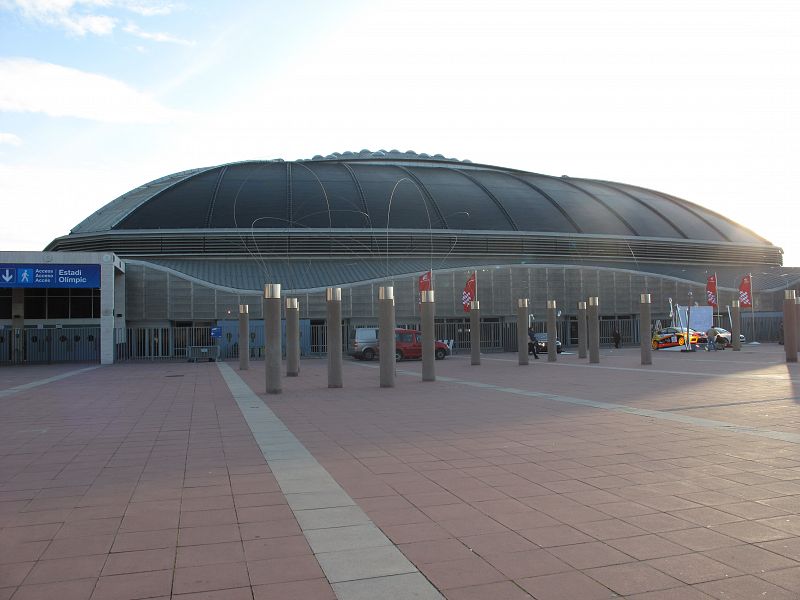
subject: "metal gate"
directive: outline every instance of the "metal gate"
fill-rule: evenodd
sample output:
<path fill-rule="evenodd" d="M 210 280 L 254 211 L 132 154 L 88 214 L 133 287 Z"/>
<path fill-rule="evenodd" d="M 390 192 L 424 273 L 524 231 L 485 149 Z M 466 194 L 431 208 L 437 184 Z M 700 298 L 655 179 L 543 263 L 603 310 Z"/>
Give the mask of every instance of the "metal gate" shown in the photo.
<path fill-rule="evenodd" d="M 0 329 L 0 364 L 20 365 L 25 364 L 45 364 L 67 362 L 100 362 L 100 328 L 96 326 L 83 327 Z"/>

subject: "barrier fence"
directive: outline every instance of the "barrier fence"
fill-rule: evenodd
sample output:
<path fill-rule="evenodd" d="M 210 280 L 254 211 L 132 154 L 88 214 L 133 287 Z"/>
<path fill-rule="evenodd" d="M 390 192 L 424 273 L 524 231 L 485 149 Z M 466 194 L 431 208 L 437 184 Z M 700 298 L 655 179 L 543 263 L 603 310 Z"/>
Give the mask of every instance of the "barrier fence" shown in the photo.
<path fill-rule="evenodd" d="M 83 327 L 23 328 L 0 328 L 0 364 L 46 364 L 68 362 L 100 362 L 100 329 L 97 325 Z"/>
<path fill-rule="evenodd" d="M 206 356 L 200 348 L 217 347 L 212 354 L 218 354 L 220 360 L 239 359 L 238 322 L 226 321 L 218 325 L 219 337 L 212 337 L 212 327 L 146 327 L 114 329 L 114 346 L 115 362 L 133 360 L 188 360 L 194 356 Z M 100 330 L 99 326 L 12 329 L 0 326 L 0 364 L 42 364 L 64 362 L 100 362 Z M 486 353 L 499 352 L 515 352 L 517 348 L 517 322 L 488 319 L 481 322 L 481 351 Z M 743 312 L 741 330 L 747 341 L 781 342 L 782 317 L 780 313 L 756 314 L 754 320 L 751 314 Z M 622 345 L 637 345 L 639 341 L 639 318 L 600 318 L 601 346 L 612 346 L 614 330 L 620 331 Z M 470 322 L 453 320 L 436 322 L 435 337 L 448 343 L 455 354 L 470 352 Z M 328 350 L 325 323 L 302 320 L 300 326 L 301 356 L 325 356 Z M 557 321 L 557 333 L 565 350 L 577 345 L 577 319 L 570 317 Z M 262 359 L 264 345 L 263 322 L 250 322 L 249 341 L 251 359 Z M 343 351 L 348 352 L 356 328 L 344 322 L 342 333 Z M 544 321 L 533 321 L 534 332 L 543 333 L 546 329 Z M 397 327 L 419 329 L 419 323 L 400 323 Z M 726 327 L 727 317 L 723 315 L 721 326 Z M 654 319 L 651 329 L 659 322 Z"/>

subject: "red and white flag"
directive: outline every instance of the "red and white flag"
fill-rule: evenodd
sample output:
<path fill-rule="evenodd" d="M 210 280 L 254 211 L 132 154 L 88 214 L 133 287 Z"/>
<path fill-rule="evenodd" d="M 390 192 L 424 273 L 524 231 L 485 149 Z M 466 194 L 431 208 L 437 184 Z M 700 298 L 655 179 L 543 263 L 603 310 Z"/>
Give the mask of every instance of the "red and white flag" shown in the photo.
<path fill-rule="evenodd" d="M 745 308 L 753 307 L 752 300 L 751 277 L 750 273 L 742 278 L 739 288 L 739 295 L 740 307 Z"/>
<path fill-rule="evenodd" d="M 708 277 L 706 289 L 707 304 L 715 308 L 718 306 L 717 282 L 716 273 Z"/>
<path fill-rule="evenodd" d="M 419 276 L 419 292 L 431 290 L 432 278 L 432 273 L 433 272 L 429 271 Z"/>
<path fill-rule="evenodd" d="M 471 277 L 467 281 L 462 294 L 462 300 L 463 308 L 465 312 L 470 312 L 470 302 L 476 299 L 476 273 L 473 273 Z"/>

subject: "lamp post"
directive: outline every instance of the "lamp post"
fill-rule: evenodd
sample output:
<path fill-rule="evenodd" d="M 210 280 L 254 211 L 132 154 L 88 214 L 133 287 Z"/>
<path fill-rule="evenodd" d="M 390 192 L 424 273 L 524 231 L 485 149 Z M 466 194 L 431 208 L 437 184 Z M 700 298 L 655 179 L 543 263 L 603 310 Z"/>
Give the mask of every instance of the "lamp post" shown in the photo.
<path fill-rule="evenodd" d="M 239 304 L 239 335 L 238 340 L 239 360 L 240 370 L 249 370 L 249 362 L 249 305 L 245 304 Z"/>
<path fill-rule="evenodd" d="M 264 284 L 264 291 L 263 308 L 265 343 L 265 366 L 266 394 L 280 394 L 282 390 L 281 379 L 281 284 Z"/>
<path fill-rule="evenodd" d="M 518 349 L 518 364 L 522 366 L 529 364 L 528 345 L 528 336 L 527 332 L 529 298 L 518 298 L 517 319 Z"/>
<path fill-rule="evenodd" d="M 686 336 L 685 343 L 686 347 L 686 351 L 691 351 L 692 349 L 691 345 L 690 332 L 689 333 L 690 327 L 690 319 L 693 293 L 690 289 L 687 294 L 688 298 L 687 309 Z"/>

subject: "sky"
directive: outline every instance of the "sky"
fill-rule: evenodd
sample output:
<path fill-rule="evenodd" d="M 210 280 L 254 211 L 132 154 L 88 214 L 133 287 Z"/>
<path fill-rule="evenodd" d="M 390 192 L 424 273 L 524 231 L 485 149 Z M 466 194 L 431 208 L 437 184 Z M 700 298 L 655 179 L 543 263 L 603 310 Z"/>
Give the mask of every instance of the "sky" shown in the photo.
<path fill-rule="evenodd" d="M 800 4 L 794 0 L 649 0 L 455 0 L 293 0 L 181 1 L 159 0 L 0 0 L 0 250 L 40 250 L 112 199 L 155 178 L 187 169 L 249 159 L 299 159 L 349 150 L 411 150 L 541 173 L 618 181 L 662 191 L 710 208 L 736 221 L 784 249 L 784 265 L 800 266 L 797 195 L 800 185 Z"/>

